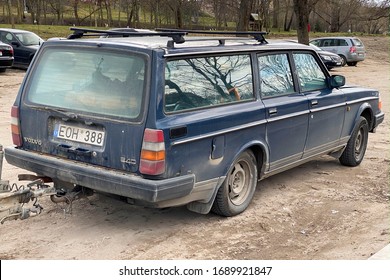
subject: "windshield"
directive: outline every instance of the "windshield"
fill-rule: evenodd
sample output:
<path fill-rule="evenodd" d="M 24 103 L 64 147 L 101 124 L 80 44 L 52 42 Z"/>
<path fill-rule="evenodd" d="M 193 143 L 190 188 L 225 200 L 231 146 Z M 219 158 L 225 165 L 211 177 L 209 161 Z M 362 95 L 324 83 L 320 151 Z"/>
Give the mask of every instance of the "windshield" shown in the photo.
<path fill-rule="evenodd" d="M 33 33 L 16 33 L 15 35 L 22 44 L 26 46 L 39 45 L 44 41 L 40 38 L 40 37 Z"/>
<path fill-rule="evenodd" d="M 135 119 L 139 118 L 144 94 L 145 60 L 138 55 L 93 49 L 86 49 L 82 50 L 74 48 L 60 49 L 45 49 L 40 57 L 28 87 L 28 100 L 33 103 L 73 111 L 77 111 Z"/>
<path fill-rule="evenodd" d="M 322 51 L 322 49 L 315 45 L 311 43 L 309 44 L 314 50 L 318 51 Z"/>

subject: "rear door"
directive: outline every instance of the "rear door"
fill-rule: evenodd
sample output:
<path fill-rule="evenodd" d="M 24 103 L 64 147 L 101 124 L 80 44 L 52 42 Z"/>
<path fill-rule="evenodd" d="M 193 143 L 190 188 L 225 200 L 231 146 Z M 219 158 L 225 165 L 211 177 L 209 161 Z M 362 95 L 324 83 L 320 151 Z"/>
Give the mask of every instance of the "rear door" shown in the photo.
<path fill-rule="evenodd" d="M 34 65 L 24 90 L 20 111 L 21 131 L 24 148 L 91 164 L 134 172 L 138 171 L 138 166 L 144 128 L 145 97 L 149 78 L 147 74 L 148 54 L 136 53 L 130 50 L 125 51 L 92 44 L 87 47 L 67 45 L 58 45 L 48 42 L 41 50 Z"/>
<path fill-rule="evenodd" d="M 258 56 L 258 61 L 260 77 L 260 90 L 262 99 L 266 109 L 267 126 L 266 131 L 266 137 L 270 155 L 270 171 L 277 169 L 301 159 L 303 152 L 307 135 L 309 107 L 307 97 L 298 92 L 293 77 L 289 53 L 270 53 L 264 54 Z"/>

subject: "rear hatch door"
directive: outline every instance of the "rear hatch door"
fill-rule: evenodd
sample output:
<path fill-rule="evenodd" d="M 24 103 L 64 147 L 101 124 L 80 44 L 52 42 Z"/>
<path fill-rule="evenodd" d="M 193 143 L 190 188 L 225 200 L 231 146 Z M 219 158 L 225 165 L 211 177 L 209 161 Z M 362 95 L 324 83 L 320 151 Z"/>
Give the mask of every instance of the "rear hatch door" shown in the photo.
<path fill-rule="evenodd" d="M 147 71 L 151 53 L 120 48 L 116 46 L 105 46 L 101 44 L 73 45 L 68 43 L 53 45 L 49 42 L 43 46 L 24 84 L 20 113 L 21 132 L 24 148 L 69 159 L 111 168 L 134 172 L 138 171 L 138 165 L 143 136 L 146 98 L 149 76 Z"/>
<path fill-rule="evenodd" d="M 360 39 L 356 38 L 353 38 L 351 39 L 353 44 L 356 49 L 356 54 L 357 52 L 358 57 L 363 58 L 365 58 L 366 51 L 364 45 Z"/>

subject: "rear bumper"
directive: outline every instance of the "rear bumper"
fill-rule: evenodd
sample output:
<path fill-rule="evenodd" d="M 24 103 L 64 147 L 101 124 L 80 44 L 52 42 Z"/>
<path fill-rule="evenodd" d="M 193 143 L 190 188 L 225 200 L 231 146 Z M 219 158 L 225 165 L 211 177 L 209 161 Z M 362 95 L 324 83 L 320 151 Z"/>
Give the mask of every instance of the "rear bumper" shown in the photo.
<path fill-rule="evenodd" d="M 384 114 L 382 111 L 381 113 L 374 116 L 373 126 L 372 127 L 372 131 L 375 131 L 376 127 L 384 121 Z"/>
<path fill-rule="evenodd" d="M 9 147 L 5 149 L 5 157 L 8 163 L 50 178 L 79 185 L 103 192 L 114 194 L 157 205 L 164 201 L 173 200 L 187 196 L 191 193 L 195 185 L 195 175 L 191 174 L 162 180 L 150 180 L 131 174 L 121 172 L 60 158 L 20 149 L 13 147 Z"/>
<path fill-rule="evenodd" d="M 8 57 L 0 57 L 0 68 L 4 68 L 8 67 L 7 68 L 12 66 L 14 61 L 13 56 L 12 58 Z"/>

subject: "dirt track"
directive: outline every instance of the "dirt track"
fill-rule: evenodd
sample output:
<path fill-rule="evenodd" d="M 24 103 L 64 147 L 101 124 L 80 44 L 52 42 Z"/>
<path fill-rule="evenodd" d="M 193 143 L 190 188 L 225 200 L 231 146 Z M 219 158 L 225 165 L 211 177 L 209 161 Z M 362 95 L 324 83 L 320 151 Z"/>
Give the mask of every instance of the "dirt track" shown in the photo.
<path fill-rule="evenodd" d="M 248 210 L 237 217 L 223 218 L 212 214 L 200 215 L 190 212 L 184 207 L 160 210 L 135 207 L 102 194 L 74 202 L 72 214 L 65 214 L 62 205 L 56 206 L 48 199 L 40 200 L 45 209 L 39 216 L 26 220 L 9 221 L 0 226 L 1 245 L 0 250 L 0 259 L 366 259 L 390 242 L 390 200 L 389 179 L 390 145 L 389 130 L 390 104 L 389 38 L 361 37 L 368 50 L 368 58 L 356 67 L 345 67 L 331 72 L 345 75 L 348 83 L 377 88 L 382 94 L 383 107 L 386 114 L 385 122 L 378 128 L 377 133 L 369 135 L 368 149 L 363 163 L 355 168 L 342 167 L 334 158 L 325 157 L 260 182 L 253 201 Z M 7 146 L 12 144 L 10 133 L 10 109 L 25 71 L 14 69 L 0 75 L 0 143 Z M 25 172 L 4 163 L 3 178 L 15 183 L 17 173 Z"/>

